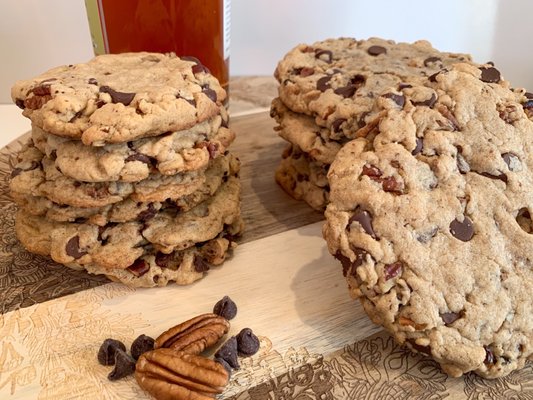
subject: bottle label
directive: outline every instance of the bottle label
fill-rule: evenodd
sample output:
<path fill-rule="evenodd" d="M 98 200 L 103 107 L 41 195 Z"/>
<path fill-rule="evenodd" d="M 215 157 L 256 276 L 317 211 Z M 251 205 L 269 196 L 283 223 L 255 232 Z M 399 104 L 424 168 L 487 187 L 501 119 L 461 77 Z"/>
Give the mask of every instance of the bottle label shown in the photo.
<path fill-rule="evenodd" d="M 231 0 L 223 0 L 223 55 L 224 59 L 229 58 L 230 54 L 230 44 L 231 22 Z"/>

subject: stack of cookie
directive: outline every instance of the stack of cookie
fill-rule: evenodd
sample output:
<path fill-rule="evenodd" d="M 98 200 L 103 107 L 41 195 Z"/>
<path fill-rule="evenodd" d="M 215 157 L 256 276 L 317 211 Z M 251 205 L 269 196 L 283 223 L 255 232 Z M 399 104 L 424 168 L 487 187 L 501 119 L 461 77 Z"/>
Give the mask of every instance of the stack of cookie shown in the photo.
<path fill-rule="evenodd" d="M 152 53 L 128 53 L 96 57 L 88 63 L 55 68 L 33 79 L 17 82 L 12 90 L 12 98 L 32 122 L 31 140 L 19 153 L 10 184 L 11 194 L 19 206 L 16 222 L 16 233 L 22 244 L 31 252 L 49 256 L 55 261 L 72 268 L 100 274 L 136 287 L 164 286 L 169 282 L 188 284 L 202 277 L 211 265 L 220 265 L 235 245 L 235 236 L 241 233 L 239 161 L 225 149 L 234 141 L 234 134 L 228 127 L 228 116 L 222 104 L 227 95 L 219 83 L 197 59 Z"/>
<path fill-rule="evenodd" d="M 412 44 L 395 42 L 376 38 L 357 40 L 348 38 L 326 40 L 309 45 L 300 45 L 289 51 L 276 67 L 275 76 L 279 83 L 279 97 L 272 102 L 271 116 L 276 119 L 278 134 L 289 143 L 275 176 L 277 181 L 288 194 L 297 199 L 302 199 L 315 209 L 323 211 L 328 203 L 329 191 L 327 172 L 337 153 L 346 142 L 357 137 L 374 135 L 377 130 L 378 105 L 383 105 L 387 108 L 397 108 L 403 105 L 405 93 L 413 83 L 431 76 L 457 62 L 471 62 L 470 55 L 439 52 L 426 41 L 419 41 Z M 428 92 L 418 94 L 417 101 L 429 107 L 433 105 L 434 100 Z"/>

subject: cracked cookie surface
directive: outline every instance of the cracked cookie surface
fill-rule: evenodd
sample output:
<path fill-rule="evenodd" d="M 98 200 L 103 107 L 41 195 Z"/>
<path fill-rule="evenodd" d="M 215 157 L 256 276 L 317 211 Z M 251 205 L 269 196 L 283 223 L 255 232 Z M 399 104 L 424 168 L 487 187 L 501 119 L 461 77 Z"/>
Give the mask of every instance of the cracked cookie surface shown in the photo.
<path fill-rule="evenodd" d="M 389 103 L 390 96 L 376 101 L 383 113 L 372 135 L 351 141 L 340 150 L 328 173 L 331 190 L 323 232 L 330 251 L 340 261 L 352 295 L 359 298 L 373 321 L 385 327 L 398 341 L 433 357 L 448 374 L 456 376 L 472 371 L 488 379 L 502 376 L 522 366 L 533 354 L 533 264 L 533 204 L 532 200 L 533 166 L 533 123 L 528 119 L 523 98 L 510 90 L 495 68 L 458 64 L 419 84 L 396 92 L 404 101 Z M 418 99 L 430 93 L 434 101 L 421 105 Z"/>

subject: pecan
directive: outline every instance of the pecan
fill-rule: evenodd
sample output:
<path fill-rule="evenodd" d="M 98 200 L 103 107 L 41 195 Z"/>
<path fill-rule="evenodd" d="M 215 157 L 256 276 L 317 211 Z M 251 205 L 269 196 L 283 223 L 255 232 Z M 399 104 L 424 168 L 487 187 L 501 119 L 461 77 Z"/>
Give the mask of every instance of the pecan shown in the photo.
<path fill-rule="evenodd" d="M 176 351 L 181 351 L 192 354 L 198 354 L 217 343 L 228 331 L 230 326 L 229 322 L 225 319 L 217 315 L 209 313 L 198 316 L 169 329 L 161 334 L 155 341 L 155 348 L 171 348 Z"/>
<path fill-rule="evenodd" d="M 159 348 L 141 355 L 136 365 L 135 377 L 140 387 L 149 393 L 155 398 L 160 399 L 210 399 L 223 392 L 229 377 L 227 372 L 221 364 L 205 357 L 165 348 Z"/>

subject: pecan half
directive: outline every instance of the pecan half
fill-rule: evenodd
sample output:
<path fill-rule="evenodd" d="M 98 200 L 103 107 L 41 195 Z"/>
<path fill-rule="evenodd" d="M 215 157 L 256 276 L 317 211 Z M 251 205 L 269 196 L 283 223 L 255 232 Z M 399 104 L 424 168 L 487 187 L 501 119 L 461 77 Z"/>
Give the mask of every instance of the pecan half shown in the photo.
<path fill-rule="evenodd" d="M 165 348 L 161 348 L 141 354 L 136 366 L 135 377 L 140 387 L 158 399 L 212 399 L 217 394 L 222 393 L 229 379 L 228 373 L 222 365 L 210 359 L 200 356 Z"/>
<path fill-rule="evenodd" d="M 227 320 L 215 314 L 210 313 L 200 315 L 173 327 L 164 332 L 156 339 L 154 348 L 171 348 L 177 351 L 182 351 L 192 354 L 198 354 L 217 343 L 229 330 L 230 324 Z"/>

